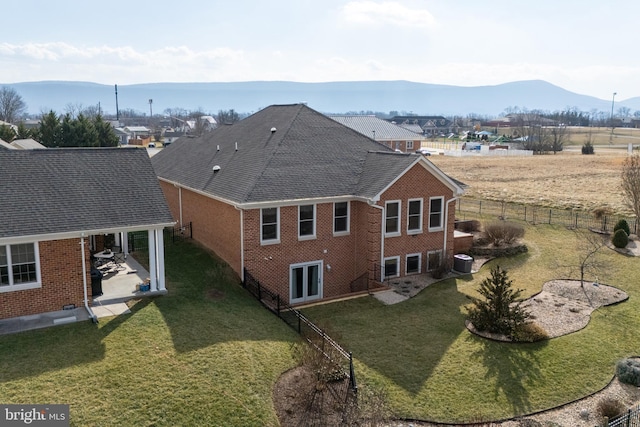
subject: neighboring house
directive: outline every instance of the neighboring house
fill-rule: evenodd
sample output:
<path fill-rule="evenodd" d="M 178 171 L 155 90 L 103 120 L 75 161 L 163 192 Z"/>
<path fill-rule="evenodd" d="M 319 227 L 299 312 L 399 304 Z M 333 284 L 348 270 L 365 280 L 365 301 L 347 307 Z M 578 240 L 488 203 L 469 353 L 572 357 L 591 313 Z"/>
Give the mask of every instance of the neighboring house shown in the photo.
<path fill-rule="evenodd" d="M 10 145 L 17 149 L 25 150 L 38 149 L 46 149 L 46 147 L 38 142 L 30 138 L 26 139 L 17 139 L 11 142 Z"/>
<path fill-rule="evenodd" d="M 174 217 L 181 224 L 192 223 L 193 238 L 223 258 L 242 279 L 246 272 L 293 304 L 340 297 L 379 286 L 384 279 L 422 273 L 440 266 L 443 259 L 452 260 L 454 252 L 454 217 L 456 200 L 463 192 L 461 187 L 421 155 L 398 153 L 302 104 L 270 106 L 232 125 L 220 127 L 198 138 L 181 138 L 151 159 Z"/>
<path fill-rule="evenodd" d="M 166 130 L 165 130 L 162 137 L 163 146 L 166 146 L 174 142 L 179 138 L 184 136 L 188 133 L 182 131 Z"/>
<path fill-rule="evenodd" d="M 0 149 L 16 149 L 10 143 L 3 141 L 5 140 L 0 139 Z"/>
<path fill-rule="evenodd" d="M 407 153 L 408 152 L 414 152 L 421 148 L 421 144 L 423 139 L 422 135 L 414 132 L 373 116 L 367 115 L 330 115 L 329 117 L 350 128 L 392 149 Z"/>
<path fill-rule="evenodd" d="M 130 150 L 114 148 L 79 148 L 47 150 L 0 150 L 0 255 L 0 319 L 34 315 L 71 308 L 85 308 L 94 319 L 90 306 L 90 253 L 104 249 L 97 245 L 109 234 L 122 234 L 125 242 L 127 232 L 147 230 L 149 234 L 149 257 L 151 291 L 165 293 L 163 242 L 163 228 L 174 223 L 145 150 Z"/>
<path fill-rule="evenodd" d="M 142 146 L 146 146 L 151 140 L 151 133 L 150 129 L 144 126 L 125 126 L 122 130 L 128 134 L 127 144 L 134 145 Z"/>
<path fill-rule="evenodd" d="M 417 125 L 422 129 L 423 135 L 432 137 L 433 136 L 437 136 L 441 134 L 448 134 L 452 132 L 457 132 L 458 130 L 454 128 L 453 123 L 449 120 L 442 116 L 395 116 L 387 120 L 390 122 L 400 126 L 407 125 Z"/>
<path fill-rule="evenodd" d="M 119 145 L 128 145 L 129 141 L 130 137 L 131 139 L 132 134 L 128 132 L 123 128 L 118 127 L 114 127 L 114 132 L 118 138 L 119 140 Z"/>

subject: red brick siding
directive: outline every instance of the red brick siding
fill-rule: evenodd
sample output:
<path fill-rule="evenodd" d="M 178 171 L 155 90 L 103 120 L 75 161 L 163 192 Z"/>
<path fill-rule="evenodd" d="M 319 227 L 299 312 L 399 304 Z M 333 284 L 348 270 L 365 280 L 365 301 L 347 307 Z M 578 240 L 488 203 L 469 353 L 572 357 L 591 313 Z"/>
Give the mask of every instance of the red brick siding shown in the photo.
<path fill-rule="evenodd" d="M 379 206 L 385 206 L 385 201 L 401 200 L 400 229 L 401 235 L 397 237 L 386 237 L 384 245 L 384 257 L 400 256 L 399 271 L 402 277 L 405 271 L 406 254 L 422 253 L 422 272 L 425 272 L 427 252 L 443 249 L 444 239 L 444 231 L 428 232 L 429 202 L 430 197 L 443 196 L 443 215 L 446 210 L 446 202 L 453 197 L 453 192 L 420 164 L 417 164 L 382 194 Z M 419 234 L 407 235 L 407 219 L 408 199 L 423 198 L 423 231 Z M 454 251 L 453 238 L 455 215 L 455 203 L 451 202 L 449 206 L 447 231 L 448 235 L 447 242 L 447 259 L 452 260 Z"/>
<path fill-rule="evenodd" d="M 213 251 L 230 265 L 236 273 L 241 274 L 240 220 L 240 211 L 232 206 L 186 189 L 182 189 L 182 218 L 184 224 L 192 223 L 193 238 L 209 249 Z M 180 189 L 170 184 L 161 181 L 161 185 L 171 212 L 176 221 L 180 221 L 179 194 Z"/>
<path fill-rule="evenodd" d="M 406 153 L 407 152 L 412 153 L 421 148 L 421 140 L 413 140 L 413 148 L 407 148 L 407 140 L 390 141 L 388 140 L 379 140 L 377 141 L 388 147 L 395 150 L 396 149 Z"/>
<path fill-rule="evenodd" d="M 1 319 L 61 310 L 64 305 L 73 304 L 77 307 L 84 306 L 83 277 L 80 239 L 69 239 L 63 240 L 38 242 L 42 287 L 33 289 L 0 293 L 0 317 Z M 86 242 L 85 258 L 87 269 L 89 269 L 89 259 L 88 242 Z M 90 272 L 86 271 L 88 294 L 91 294 Z"/>
<path fill-rule="evenodd" d="M 323 298 L 332 298 L 350 293 L 350 285 L 353 280 L 367 271 L 367 244 L 368 227 L 366 214 L 370 208 L 364 203 L 351 201 L 350 206 L 350 234 L 345 236 L 333 236 L 333 203 L 316 204 L 316 239 L 298 241 L 298 206 L 280 207 L 280 244 L 260 245 L 260 209 L 245 211 L 245 265 L 254 277 L 288 300 L 289 296 L 289 269 L 292 264 L 323 260 Z M 327 265 L 331 265 L 331 271 L 327 271 Z"/>

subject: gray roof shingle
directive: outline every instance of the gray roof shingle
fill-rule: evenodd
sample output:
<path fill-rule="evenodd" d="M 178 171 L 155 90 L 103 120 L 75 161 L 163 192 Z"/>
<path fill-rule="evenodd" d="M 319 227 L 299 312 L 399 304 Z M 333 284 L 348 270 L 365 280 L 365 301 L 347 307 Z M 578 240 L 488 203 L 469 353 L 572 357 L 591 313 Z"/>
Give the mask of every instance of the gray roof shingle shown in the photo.
<path fill-rule="evenodd" d="M 83 232 L 90 234 L 95 231 L 122 228 L 142 228 L 169 225 L 173 220 L 146 151 L 142 149 L 100 148 L 81 149 L 13 150 L 0 150 L 0 221 L 0 239 L 24 236 L 36 236 Z"/>
<path fill-rule="evenodd" d="M 403 171 L 418 160 L 421 156 L 396 153 L 379 143 L 302 104 L 270 106 L 251 116 L 232 125 L 223 125 L 199 138 L 182 138 L 163 150 L 152 158 L 156 174 L 161 178 L 239 205 L 246 204 L 347 196 L 372 197 L 382 190 Z M 217 173 L 212 170 L 215 165 L 221 167 Z"/>
<path fill-rule="evenodd" d="M 377 140 L 417 140 L 422 139 L 422 135 L 374 116 L 362 115 L 331 115 L 329 117 L 344 125 L 349 127 L 364 135 Z"/>

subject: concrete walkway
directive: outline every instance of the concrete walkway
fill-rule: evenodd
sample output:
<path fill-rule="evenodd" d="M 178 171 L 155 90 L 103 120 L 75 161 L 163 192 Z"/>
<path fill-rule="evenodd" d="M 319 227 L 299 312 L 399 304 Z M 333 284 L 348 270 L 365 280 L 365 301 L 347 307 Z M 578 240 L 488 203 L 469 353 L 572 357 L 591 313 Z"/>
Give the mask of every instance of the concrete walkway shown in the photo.
<path fill-rule="evenodd" d="M 405 301 L 421 292 L 425 288 L 434 283 L 444 280 L 448 278 L 461 276 L 468 273 L 460 273 L 453 270 L 440 279 L 434 279 L 429 273 L 425 274 L 414 275 L 390 279 L 384 283 L 389 289 L 374 293 L 373 296 L 386 305 L 396 304 Z M 482 265 L 488 261 L 488 258 L 476 258 L 473 262 L 471 274 L 478 272 Z"/>

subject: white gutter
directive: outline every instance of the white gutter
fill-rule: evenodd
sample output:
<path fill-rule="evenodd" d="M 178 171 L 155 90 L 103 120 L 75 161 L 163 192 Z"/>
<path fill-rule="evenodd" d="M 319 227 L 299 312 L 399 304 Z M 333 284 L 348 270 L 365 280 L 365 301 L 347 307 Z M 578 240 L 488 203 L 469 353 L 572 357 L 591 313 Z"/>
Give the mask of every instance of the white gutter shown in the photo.
<path fill-rule="evenodd" d="M 452 201 L 456 201 L 459 197 L 453 197 L 445 202 L 445 209 L 444 234 L 443 255 L 446 259 L 447 254 L 446 252 L 447 248 L 448 226 L 448 217 L 449 205 Z"/>
<path fill-rule="evenodd" d="M 85 240 L 84 235 L 81 238 L 81 253 L 82 263 L 83 279 L 84 301 L 85 308 L 87 311 L 93 323 L 98 323 L 97 317 L 92 311 L 88 304 L 87 286 L 86 271 L 85 247 Z"/>
<path fill-rule="evenodd" d="M 368 203 L 370 206 L 381 210 L 381 232 L 380 237 L 381 235 L 380 262 L 381 269 L 380 274 L 381 274 L 380 281 L 382 284 L 384 281 L 384 276 L 383 272 L 384 268 L 384 245 L 385 239 L 384 235 L 385 223 L 385 210 L 383 206 L 379 206 L 374 203 L 371 199 Z"/>

